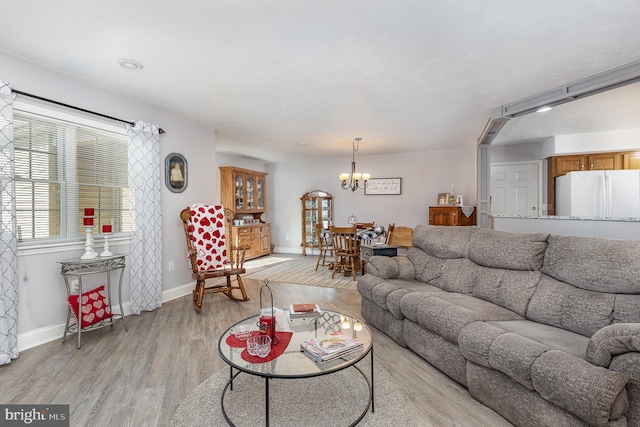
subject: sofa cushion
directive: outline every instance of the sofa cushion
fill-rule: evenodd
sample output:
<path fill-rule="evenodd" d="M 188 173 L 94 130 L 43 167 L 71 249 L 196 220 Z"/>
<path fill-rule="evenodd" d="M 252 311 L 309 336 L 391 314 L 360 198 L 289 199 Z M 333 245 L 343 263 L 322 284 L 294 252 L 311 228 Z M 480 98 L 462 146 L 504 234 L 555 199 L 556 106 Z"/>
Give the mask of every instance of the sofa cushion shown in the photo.
<path fill-rule="evenodd" d="M 373 293 L 373 289 L 378 285 L 382 283 L 386 282 L 386 280 L 371 274 L 366 274 L 357 279 L 357 287 L 358 291 L 362 297 L 372 301 L 374 301 Z"/>
<path fill-rule="evenodd" d="M 398 319 L 403 319 L 400 306 L 403 296 L 411 292 L 445 292 L 437 288 L 414 280 L 393 279 L 385 280 L 375 276 L 368 274 L 361 277 L 357 283 L 358 290 L 362 297 L 371 301 L 383 309 L 390 312 Z"/>
<path fill-rule="evenodd" d="M 468 258 L 476 263 L 487 267 L 517 270 L 541 270 L 547 242 L 548 234 L 538 233 L 514 233 L 498 231 L 482 228 L 472 235 L 469 243 Z"/>
<path fill-rule="evenodd" d="M 536 360 L 550 348 L 547 346 L 514 333 L 505 333 L 496 337 L 489 350 L 489 363 L 491 367 L 504 373 L 527 388 L 533 390 L 533 385 L 531 377 L 531 367 Z"/>
<path fill-rule="evenodd" d="M 489 301 L 520 314 L 521 316 L 525 316 L 529 302 L 542 276 L 541 272 L 537 271 L 521 271 L 490 268 L 478 266 L 475 275 L 475 282 L 473 288 L 472 295 L 479 298 Z"/>
<path fill-rule="evenodd" d="M 498 327 L 492 325 L 488 322 L 477 321 L 468 324 L 461 329 L 458 338 L 458 344 L 463 355 L 467 360 L 486 367 L 490 367 L 489 358 L 490 350 L 491 346 L 497 337 L 507 332 Z"/>
<path fill-rule="evenodd" d="M 523 319 L 519 315 L 489 302 L 466 295 L 444 292 L 446 293 L 433 293 L 420 301 L 416 311 L 416 320 L 423 327 L 442 336 L 453 343 L 457 343 L 460 330 L 469 323 L 478 320 L 514 320 Z M 406 316 L 404 302 L 409 296 L 405 296 L 401 305 L 402 312 Z"/>
<path fill-rule="evenodd" d="M 507 332 L 512 332 L 545 345 L 551 349 L 564 351 L 582 359 L 586 359 L 586 350 L 589 342 L 589 338 L 573 332 L 547 325 L 526 320 L 518 320 L 514 321 L 490 321 L 486 323 Z"/>
<path fill-rule="evenodd" d="M 440 258 L 461 258 L 466 256 L 467 250 L 471 235 L 477 230 L 476 227 L 447 227 L 423 225 L 419 225 L 414 229 L 413 240 L 413 247 L 419 248 L 428 254 Z"/>
<path fill-rule="evenodd" d="M 545 275 L 544 274 L 534 293 L 529 304 L 526 317 L 531 320 L 575 332 L 589 337 L 598 330 L 612 323 L 633 322 L 640 322 L 640 295 L 620 295 L 590 291 L 578 288 Z"/>
<path fill-rule="evenodd" d="M 400 306 L 402 315 L 413 322 L 418 324 L 418 315 L 422 301 L 427 298 L 431 298 L 432 294 L 427 292 L 412 292 L 402 297 Z M 444 291 L 437 289 L 439 288 L 431 287 L 442 292 Z"/>
<path fill-rule="evenodd" d="M 528 389 L 533 390 L 533 386 L 531 378 L 531 367 L 536 358 L 548 350 L 548 346 L 512 332 L 508 332 L 487 322 L 473 322 L 462 329 L 459 334 L 458 343 L 463 356 L 468 360 L 483 366 L 501 371 Z"/>
<path fill-rule="evenodd" d="M 428 283 L 448 292 L 453 292 L 465 294 L 470 294 L 473 289 L 475 278 L 475 264 L 466 258 L 447 259 L 443 265 L 439 276 L 428 282 Z"/>
<path fill-rule="evenodd" d="M 425 283 L 428 283 L 437 278 L 442 274 L 442 270 L 447 260 L 430 255 L 418 248 L 411 248 L 407 254 L 407 258 L 412 264 L 414 268 L 415 279 Z"/>
<path fill-rule="evenodd" d="M 548 275 L 579 288 L 600 292 L 638 294 L 640 290 L 638 279 L 640 275 L 640 241 L 628 241 L 608 239 L 565 236 L 552 235 L 548 240 L 549 246 L 545 254 L 543 272 Z"/>
<path fill-rule="evenodd" d="M 532 379 L 535 390 L 543 397 L 559 406 L 568 410 L 592 425 L 601 426 L 607 425 L 609 420 L 617 418 L 628 409 L 628 400 L 625 387 L 627 379 L 624 375 L 591 364 L 586 361 L 564 352 L 551 349 L 536 359 L 532 366 Z"/>

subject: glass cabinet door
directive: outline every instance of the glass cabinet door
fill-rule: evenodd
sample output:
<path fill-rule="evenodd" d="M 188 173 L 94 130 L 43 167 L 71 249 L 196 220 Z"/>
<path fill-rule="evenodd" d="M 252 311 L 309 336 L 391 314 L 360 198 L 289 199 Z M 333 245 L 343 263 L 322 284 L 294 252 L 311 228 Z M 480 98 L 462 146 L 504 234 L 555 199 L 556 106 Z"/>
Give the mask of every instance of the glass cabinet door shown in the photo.
<path fill-rule="evenodd" d="M 264 202 L 265 198 L 265 183 L 263 178 L 258 178 L 257 181 L 256 197 L 257 203 L 257 209 L 260 210 L 264 210 L 265 204 Z"/>
<path fill-rule="evenodd" d="M 251 211 L 255 209 L 255 177 L 248 176 L 246 180 L 246 209 Z"/>
<path fill-rule="evenodd" d="M 307 200 L 305 204 L 305 210 L 304 214 L 305 218 L 305 242 L 310 245 L 317 245 L 317 240 L 315 234 L 315 226 L 318 222 L 318 211 L 317 207 L 318 203 L 317 200 Z"/>
<path fill-rule="evenodd" d="M 331 204 L 333 199 L 321 199 L 321 220 L 324 228 L 329 228 L 332 218 L 332 208 Z"/>
<path fill-rule="evenodd" d="M 235 180 L 235 204 L 236 210 L 242 210 L 244 206 L 244 179 L 242 175 L 236 175 Z"/>

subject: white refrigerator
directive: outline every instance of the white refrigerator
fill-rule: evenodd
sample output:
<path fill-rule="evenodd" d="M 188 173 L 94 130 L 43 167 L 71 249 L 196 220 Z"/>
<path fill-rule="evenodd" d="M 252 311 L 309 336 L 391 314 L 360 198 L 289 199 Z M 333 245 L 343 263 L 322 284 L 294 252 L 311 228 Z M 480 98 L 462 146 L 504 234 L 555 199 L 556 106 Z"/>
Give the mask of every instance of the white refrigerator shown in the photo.
<path fill-rule="evenodd" d="M 608 170 L 606 171 L 585 171 L 568 173 L 555 179 L 556 215 L 561 216 L 596 217 L 625 218 L 640 218 L 640 170 Z"/>

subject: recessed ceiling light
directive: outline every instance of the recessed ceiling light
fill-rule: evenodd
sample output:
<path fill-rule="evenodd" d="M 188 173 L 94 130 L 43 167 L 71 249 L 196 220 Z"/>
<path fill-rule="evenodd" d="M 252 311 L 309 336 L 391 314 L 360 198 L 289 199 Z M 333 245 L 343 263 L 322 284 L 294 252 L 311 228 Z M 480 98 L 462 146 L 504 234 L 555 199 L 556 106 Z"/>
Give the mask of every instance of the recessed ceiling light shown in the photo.
<path fill-rule="evenodd" d="M 119 65 L 127 70 L 132 71 L 139 71 L 143 69 L 144 68 L 143 64 L 135 60 L 126 58 L 119 58 L 117 61 Z"/>
<path fill-rule="evenodd" d="M 297 145 L 302 146 L 306 146 L 309 144 L 306 142 L 298 142 Z"/>
<path fill-rule="evenodd" d="M 535 111 L 538 112 L 544 112 L 548 111 L 552 109 L 553 108 L 549 106 L 545 106 L 540 108 L 539 109 Z"/>

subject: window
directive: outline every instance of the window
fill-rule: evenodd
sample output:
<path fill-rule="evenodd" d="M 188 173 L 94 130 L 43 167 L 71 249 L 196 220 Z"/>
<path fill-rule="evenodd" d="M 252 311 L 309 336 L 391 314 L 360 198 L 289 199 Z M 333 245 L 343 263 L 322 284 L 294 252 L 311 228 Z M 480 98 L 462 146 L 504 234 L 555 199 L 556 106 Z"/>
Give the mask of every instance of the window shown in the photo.
<path fill-rule="evenodd" d="M 19 240 L 25 242 L 47 239 L 75 239 L 84 235 L 83 220 L 83 208 L 90 207 L 95 209 L 94 232 L 99 232 L 99 225 L 112 223 L 114 232 L 129 231 L 132 223 L 128 185 L 128 148 L 124 129 L 96 122 L 90 122 L 83 118 L 64 115 L 57 112 L 40 110 L 35 107 L 16 105 L 14 112 L 14 131 L 16 191 L 16 211 Z"/>

